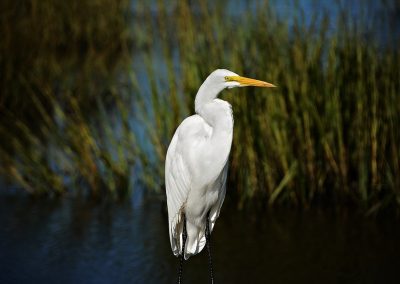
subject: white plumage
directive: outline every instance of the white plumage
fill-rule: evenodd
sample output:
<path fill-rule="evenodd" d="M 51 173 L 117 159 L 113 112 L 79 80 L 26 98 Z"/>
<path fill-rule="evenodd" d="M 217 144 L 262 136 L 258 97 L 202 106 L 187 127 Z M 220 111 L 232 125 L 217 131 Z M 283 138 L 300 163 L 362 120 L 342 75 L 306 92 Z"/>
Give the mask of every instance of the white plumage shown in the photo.
<path fill-rule="evenodd" d="M 200 252 L 206 244 L 205 234 L 206 220 L 207 213 L 209 213 L 210 225 L 210 231 L 212 231 L 225 197 L 228 159 L 231 147 L 233 131 L 233 119 L 231 105 L 225 101 L 216 98 L 223 89 L 241 86 L 248 86 L 273 87 L 273 85 L 265 82 L 242 77 L 228 70 L 218 69 L 211 73 L 201 86 L 196 96 L 195 105 L 196 114 L 185 119 L 177 129 L 168 148 L 165 167 L 165 176 L 169 223 L 169 232 L 172 251 L 177 256 L 182 253 L 183 213 L 186 217 L 187 238 L 184 255 L 185 259 Z"/>

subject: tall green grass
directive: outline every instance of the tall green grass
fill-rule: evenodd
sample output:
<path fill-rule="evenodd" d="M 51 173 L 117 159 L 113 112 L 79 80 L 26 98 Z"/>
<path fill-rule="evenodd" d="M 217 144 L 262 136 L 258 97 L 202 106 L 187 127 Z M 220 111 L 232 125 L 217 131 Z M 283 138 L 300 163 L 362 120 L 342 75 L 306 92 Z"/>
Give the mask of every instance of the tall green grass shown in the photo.
<path fill-rule="evenodd" d="M 1 80 L 1 174 L 33 193 L 63 193 L 88 189 L 94 196 L 127 195 L 134 175 L 149 188 L 164 192 L 164 165 L 166 150 L 176 128 L 183 119 L 194 112 L 194 97 L 203 80 L 216 68 L 226 68 L 243 75 L 269 81 L 279 86 L 273 90 L 246 88 L 224 91 L 221 96 L 233 105 L 235 124 L 228 182 L 228 197 L 236 199 L 239 205 L 256 204 L 263 206 L 286 204 L 304 207 L 322 204 L 341 205 L 356 204 L 366 212 L 373 213 L 388 207 L 400 209 L 400 134 L 398 130 L 400 105 L 400 75 L 399 32 L 395 25 L 400 8 L 397 1 L 386 1 L 378 11 L 369 11 L 367 5 L 354 18 L 345 1 L 337 1 L 330 7 L 338 10 L 338 16 L 330 19 L 328 11 L 312 14 L 302 11 L 298 1 L 286 1 L 295 12 L 280 16 L 268 1 L 253 1 L 244 8 L 235 9 L 235 1 L 147 1 L 113 1 L 87 1 L 61 4 L 34 1 L 23 9 L 16 9 L 12 1 L 3 2 L 2 34 L 6 35 L 1 43 L 1 68 L 6 71 Z M 24 14 L 13 21 L 16 11 Z"/>
<path fill-rule="evenodd" d="M 129 71 L 131 59 L 130 46 L 132 42 L 130 31 L 130 2 L 125 0 L 112 1 L 106 0 L 63 1 L 31 1 L 22 3 L 13 1 L 2 1 L 0 5 L 1 20 L 0 63 L 1 68 L 0 91 L 0 172 L 6 182 L 19 185 L 32 194 L 43 194 L 88 193 L 92 196 L 122 196 L 128 194 L 130 187 L 129 178 L 132 173 L 134 165 L 134 143 L 128 121 L 130 86 Z"/>
<path fill-rule="evenodd" d="M 343 2 L 336 2 L 335 7 L 339 12 L 337 19 L 332 22 L 327 13 L 315 14 L 307 20 L 305 11 L 299 11 L 290 20 L 278 16 L 267 1 L 258 1 L 254 10 L 249 4 L 248 10 L 238 15 L 229 14 L 229 1 L 218 2 L 200 1 L 191 4 L 187 1 L 174 2 L 173 8 L 158 0 L 155 19 L 144 26 L 148 37 L 159 39 L 167 72 L 156 75 L 160 67 L 148 62 L 148 76 L 165 87 L 161 91 L 153 85 L 151 98 L 153 114 L 142 119 L 155 122 L 147 129 L 157 156 L 149 174 L 162 184 L 166 149 L 175 129 L 184 117 L 193 111 L 194 97 L 199 86 L 211 71 L 217 68 L 226 68 L 243 75 L 268 80 L 279 87 L 270 91 L 245 88 L 238 90 L 223 92 L 222 97 L 233 105 L 235 124 L 228 182 L 228 195 L 237 197 L 240 206 L 247 203 L 264 205 L 291 204 L 306 207 L 316 204 L 356 204 L 371 214 L 382 207 L 400 207 L 399 151 L 400 141 L 398 126 L 400 122 L 400 61 L 398 45 L 398 33 L 390 24 L 399 8 L 395 1 L 388 1 L 376 17 L 371 17 L 371 11 L 362 8 L 357 19 L 352 16 Z M 151 20 L 154 13 L 142 2 L 142 11 Z M 174 70 L 173 53 L 178 53 L 178 71 Z M 296 9 L 296 1 L 287 1 Z"/>

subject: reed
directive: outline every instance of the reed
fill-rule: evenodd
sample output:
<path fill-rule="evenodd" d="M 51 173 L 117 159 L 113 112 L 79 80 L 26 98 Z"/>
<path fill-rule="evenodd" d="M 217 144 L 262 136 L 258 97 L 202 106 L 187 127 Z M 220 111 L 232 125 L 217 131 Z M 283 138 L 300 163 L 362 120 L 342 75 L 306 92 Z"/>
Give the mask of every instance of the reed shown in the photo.
<path fill-rule="evenodd" d="M 400 65 L 398 19 L 399 8 L 398 1 L 386 1 L 374 12 L 372 1 L 354 16 L 345 1 L 337 1 L 330 7 L 338 12 L 333 19 L 327 11 L 309 15 L 297 1 L 286 1 L 297 12 L 279 16 L 269 1 L 240 2 L 244 7 L 236 10 L 234 1 L 154 1 L 151 5 L 146 1 L 110 1 L 84 1 L 94 17 L 88 17 L 76 4 L 63 8 L 32 1 L 31 20 L 40 21 L 37 15 L 45 15 L 46 22 L 62 22 L 58 26 L 60 39 L 53 30 L 41 35 L 49 42 L 58 42 L 35 61 L 36 52 L 27 53 L 36 71 L 13 82 L 10 75 L 3 78 L 2 89 L 13 85 L 12 92 L 2 96 L 2 105 L 17 106 L 2 117 L 0 132 L 7 141 L 1 143 L 1 172 L 31 192 L 69 192 L 73 188 L 86 188 L 97 197 L 106 192 L 116 196 L 129 194 L 133 178 L 137 178 L 150 189 L 163 193 L 164 165 L 166 150 L 175 129 L 183 119 L 194 111 L 194 97 L 201 83 L 211 71 L 217 68 L 227 68 L 240 74 L 273 82 L 279 87 L 272 91 L 245 88 L 224 92 L 221 96 L 233 105 L 235 126 L 228 182 L 228 196 L 235 199 L 240 207 L 250 203 L 265 206 L 284 204 L 305 207 L 323 204 L 338 206 L 352 204 L 371 214 L 386 208 L 400 208 L 400 135 L 398 128 L 400 121 Z M 18 116 L 21 105 L 33 106 L 34 123 L 31 114 Z M 2 56 L 2 66 L 21 66 L 25 59 L 10 61 Z M 80 50 L 73 63 L 65 59 L 69 53 L 64 50 Z M 12 49 L 16 42 L 9 40 L 2 45 L 2 52 Z M 9 23 L 2 31 L 12 31 L 16 27 Z M 22 99 L 21 92 L 30 94 L 29 99 Z M 60 10 L 65 11 L 58 17 L 53 16 Z M 48 60 L 56 67 L 49 69 Z M 48 26 L 40 22 L 39 27 Z"/>
<path fill-rule="evenodd" d="M 278 16 L 267 1 L 259 1 L 239 15 L 231 15 L 228 8 L 230 1 L 197 1 L 191 4 L 187 1 L 174 2 L 173 8 L 168 10 L 162 1 L 157 1 L 156 14 L 142 4 L 142 13 L 157 20 L 146 25 L 148 37 L 159 39 L 165 65 L 155 65 L 149 60 L 147 73 L 151 80 L 163 86 L 162 91 L 154 85 L 151 92 L 152 114 L 142 120 L 150 122 L 147 130 L 156 154 L 149 174 L 162 186 L 164 157 L 169 140 L 180 121 L 193 110 L 194 97 L 200 84 L 212 70 L 223 67 L 244 75 L 268 80 L 279 86 L 275 91 L 268 92 L 250 89 L 225 92 L 222 97 L 232 103 L 235 117 L 235 127 L 228 182 L 230 195 L 236 195 L 240 207 L 247 203 L 264 205 L 291 204 L 306 207 L 318 204 L 356 204 L 371 214 L 383 207 L 400 207 L 399 151 L 400 139 L 398 128 L 400 106 L 398 32 L 390 24 L 398 7 L 394 0 L 385 4 L 377 17 L 371 17 L 372 10 L 362 9 L 355 20 L 342 2 L 336 2 L 337 19 L 333 22 L 326 13 L 312 15 L 311 19 L 305 19 L 305 11 L 300 11 L 290 21 Z M 176 60 L 171 63 L 174 52 Z M 177 70 L 172 69 L 174 64 L 178 66 Z"/>
<path fill-rule="evenodd" d="M 17 3 L 13 1 L 2 1 L 0 5 L 2 19 L 0 27 L 2 36 L 0 44 L 0 63 L 2 75 L 0 81 L 0 134 L 2 139 L 0 143 L 0 172 L 7 183 L 19 185 L 32 194 L 59 195 L 69 193 L 82 193 L 97 197 L 106 196 L 123 196 L 130 192 L 129 177 L 132 173 L 134 164 L 131 129 L 129 129 L 127 111 L 130 104 L 128 87 L 129 81 L 127 74 L 128 68 L 125 62 L 131 61 L 129 46 L 132 40 L 129 30 L 130 20 L 129 1 L 122 0 L 114 1 L 104 0 L 98 1 L 86 0 L 64 3 L 53 1 L 32 1 L 24 3 Z"/>

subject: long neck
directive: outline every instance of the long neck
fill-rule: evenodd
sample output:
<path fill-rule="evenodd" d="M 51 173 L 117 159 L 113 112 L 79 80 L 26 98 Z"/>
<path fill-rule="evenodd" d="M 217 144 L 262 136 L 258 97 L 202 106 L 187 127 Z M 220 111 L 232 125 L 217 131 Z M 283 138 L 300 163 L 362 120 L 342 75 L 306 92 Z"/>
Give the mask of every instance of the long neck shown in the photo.
<path fill-rule="evenodd" d="M 233 129 L 233 121 L 232 110 L 231 105 L 227 102 L 219 99 L 215 99 L 210 102 L 203 105 L 201 107 L 197 113 L 213 128 L 213 136 L 215 135 L 227 133 L 232 133 Z"/>
<path fill-rule="evenodd" d="M 199 114 L 207 123 L 211 128 L 211 135 L 205 140 L 207 141 L 205 151 L 210 159 L 212 159 L 214 164 L 223 165 L 226 163 L 231 147 L 233 135 L 233 119 L 231 106 L 228 102 L 218 99 L 214 99 L 213 101 L 206 104 L 202 107 Z"/>
<path fill-rule="evenodd" d="M 208 103 L 213 101 L 224 88 L 225 87 L 221 84 L 215 84 L 209 76 L 203 83 L 200 87 L 196 95 L 195 102 L 195 109 L 196 113 L 200 114 L 201 110 L 202 107 Z"/>
<path fill-rule="evenodd" d="M 228 132 L 232 132 L 233 127 L 233 123 L 232 110 L 230 104 L 225 101 L 220 100 L 216 99 L 219 94 L 225 87 L 224 85 L 217 82 L 210 76 L 209 76 L 200 87 L 197 93 L 195 101 L 195 109 L 196 113 L 200 115 L 214 130 L 219 130 L 215 133 L 223 132 L 220 133 Z"/>

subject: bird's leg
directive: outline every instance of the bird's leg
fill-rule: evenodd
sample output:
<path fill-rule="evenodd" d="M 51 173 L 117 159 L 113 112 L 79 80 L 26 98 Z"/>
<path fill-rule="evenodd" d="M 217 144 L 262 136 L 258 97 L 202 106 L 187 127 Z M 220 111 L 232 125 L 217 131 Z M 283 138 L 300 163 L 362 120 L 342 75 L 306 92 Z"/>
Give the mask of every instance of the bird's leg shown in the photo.
<path fill-rule="evenodd" d="M 186 226 L 186 218 L 184 213 L 183 215 L 183 228 L 182 237 L 183 241 L 182 246 L 182 252 L 180 256 L 180 264 L 178 274 L 178 284 L 180 284 L 182 283 L 182 279 L 183 265 L 185 249 L 185 245 L 187 237 Z"/>
<path fill-rule="evenodd" d="M 209 212 L 207 215 L 206 225 L 206 229 L 205 231 L 207 248 L 208 254 L 209 270 L 210 274 L 211 284 L 214 284 L 214 280 L 212 263 L 211 250 L 211 245 L 210 240 L 211 234 L 209 224 L 210 220 L 209 219 Z"/>

